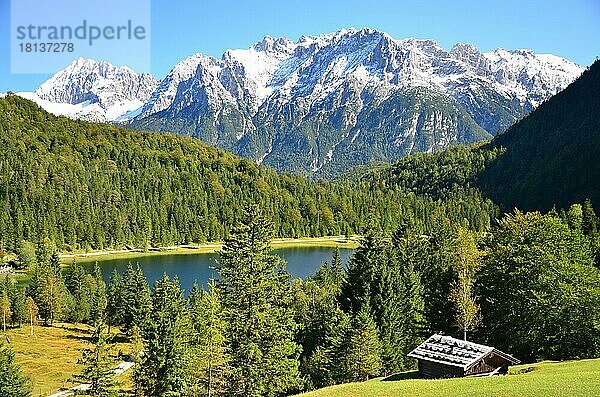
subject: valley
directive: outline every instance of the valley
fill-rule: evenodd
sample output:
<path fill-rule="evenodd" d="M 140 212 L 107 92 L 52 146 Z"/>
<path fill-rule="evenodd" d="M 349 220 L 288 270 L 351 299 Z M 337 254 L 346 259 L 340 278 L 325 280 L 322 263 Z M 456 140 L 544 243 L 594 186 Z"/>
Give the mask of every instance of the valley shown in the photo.
<path fill-rule="evenodd" d="M 597 397 L 600 386 L 600 63 L 593 38 L 600 36 L 599 8 L 589 2 L 473 2 L 465 0 L 417 2 L 304 1 L 299 2 L 164 2 L 145 0 L 71 4 L 17 0 L 0 6 L 0 20 L 11 37 L 0 44 L 0 116 L 0 397 L 255 397 L 554 396 Z M 22 42 L 26 27 L 50 30 L 69 43 Z M 134 27 L 141 35 L 111 35 L 113 27 Z"/>

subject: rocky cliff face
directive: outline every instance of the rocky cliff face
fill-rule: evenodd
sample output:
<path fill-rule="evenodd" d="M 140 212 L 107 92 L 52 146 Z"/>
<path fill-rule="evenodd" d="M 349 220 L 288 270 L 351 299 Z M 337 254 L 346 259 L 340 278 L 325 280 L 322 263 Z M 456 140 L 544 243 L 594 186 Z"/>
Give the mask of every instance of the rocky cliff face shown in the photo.
<path fill-rule="evenodd" d="M 79 58 L 73 62 L 66 68 L 56 74 L 40 86 L 36 92 L 25 96 L 36 101 L 49 110 L 63 114 L 72 118 L 104 122 L 126 118 L 127 114 L 141 107 L 150 97 L 158 85 L 158 81 L 151 75 L 147 73 L 138 74 L 126 66 L 116 67 L 107 62 Z"/>
<path fill-rule="evenodd" d="M 563 89 L 582 73 L 581 67 L 557 56 L 536 54 L 528 50 L 481 52 L 470 44 L 457 44 L 448 52 L 434 41 L 413 39 L 396 40 L 383 32 L 370 29 L 352 29 L 319 36 L 303 36 L 298 41 L 268 37 L 246 50 L 227 50 L 220 59 L 196 54 L 177 64 L 150 94 L 151 78 L 110 78 L 111 84 L 95 86 L 84 77 L 90 68 L 93 76 L 118 75 L 100 71 L 110 66 L 100 64 L 89 68 L 81 66 L 82 73 L 59 73 L 53 84 L 46 83 L 38 90 L 40 97 L 53 101 L 95 100 L 103 104 L 132 91 L 139 94 L 136 98 L 146 98 L 141 106 L 120 119 L 132 119 L 131 127 L 190 135 L 280 170 L 327 176 L 341 171 L 350 166 L 378 161 L 393 161 L 412 152 L 439 150 L 451 145 L 487 139 L 506 128 L 545 100 Z M 46 85 L 64 89 L 51 90 Z"/>

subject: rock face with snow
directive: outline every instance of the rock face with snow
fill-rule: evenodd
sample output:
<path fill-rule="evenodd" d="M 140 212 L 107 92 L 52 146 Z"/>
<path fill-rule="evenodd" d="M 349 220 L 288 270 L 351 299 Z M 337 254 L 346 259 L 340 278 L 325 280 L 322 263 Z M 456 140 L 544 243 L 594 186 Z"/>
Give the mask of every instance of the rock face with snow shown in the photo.
<path fill-rule="evenodd" d="M 331 176 L 351 166 L 379 161 L 392 161 L 416 151 L 436 151 L 452 145 L 487 139 L 505 129 L 545 100 L 563 89 L 581 74 L 583 69 L 570 61 L 551 55 L 540 55 L 528 50 L 482 52 L 472 45 L 458 43 L 448 52 L 434 41 L 413 39 L 397 40 L 382 32 L 370 29 L 352 29 L 319 36 L 303 36 L 298 41 L 267 37 L 247 50 L 227 50 L 220 59 L 197 54 L 177 64 L 150 94 L 154 80 L 125 70 L 117 71 L 101 62 L 89 67 L 82 61 L 60 73 L 37 90 L 40 97 L 47 100 L 72 103 L 88 100 L 102 105 L 119 101 L 129 94 L 144 102 L 143 106 L 120 120 L 132 118 L 130 127 L 178 133 L 195 137 L 279 170 L 305 173 L 317 176 Z M 98 77 L 87 82 L 87 74 Z"/>
<path fill-rule="evenodd" d="M 79 58 L 73 62 L 66 68 L 56 74 L 40 86 L 34 94 L 23 93 L 24 96 L 35 101 L 52 112 L 68 116 L 72 118 L 104 122 L 127 118 L 127 114 L 140 108 L 150 97 L 158 85 L 158 81 L 151 75 L 147 73 L 138 74 L 126 66 L 116 67 L 107 62 Z"/>
<path fill-rule="evenodd" d="M 167 131 L 193 136 L 280 170 L 332 176 L 350 166 L 377 161 L 392 161 L 412 152 L 439 150 L 451 145 L 487 139 L 506 128 L 548 98 L 563 89 L 582 73 L 582 68 L 564 59 L 550 55 L 539 55 L 527 50 L 481 52 L 473 45 L 457 44 L 448 52 L 434 41 L 412 39 L 396 40 L 385 33 L 369 29 L 343 31 L 315 37 L 303 37 L 296 42 L 283 38 L 276 39 L 268 37 L 246 50 L 229 50 L 219 59 L 197 54 L 178 64 L 161 83 L 132 125 L 137 128 Z"/>

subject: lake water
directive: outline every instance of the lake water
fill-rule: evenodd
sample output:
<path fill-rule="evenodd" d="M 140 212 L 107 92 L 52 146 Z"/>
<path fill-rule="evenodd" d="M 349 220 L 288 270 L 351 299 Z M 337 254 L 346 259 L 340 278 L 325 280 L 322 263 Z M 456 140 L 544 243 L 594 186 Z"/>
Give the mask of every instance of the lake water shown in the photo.
<path fill-rule="evenodd" d="M 219 255 L 215 253 L 201 253 L 197 254 L 190 254 L 145 256 L 137 258 L 116 259 L 100 261 L 98 263 L 103 272 L 106 283 L 114 269 L 122 273 L 130 262 L 134 265 L 138 262 L 150 284 L 162 277 L 164 273 L 172 277 L 178 276 L 182 288 L 189 290 L 196 279 L 201 286 L 206 285 L 209 280 L 217 277 L 217 271 L 213 269 L 216 264 L 215 260 Z M 285 259 L 287 263 L 287 269 L 294 278 L 306 278 L 314 274 L 324 261 L 330 261 L 336 248 L 326 247 L 297 247 L 274 250 L 273 253 Z M 345 266 L 353 250 L 345 248 L 340 248 L 340 256 Z M 93 269 L 94 264 L 90 263 L 85 265 L 88 270 Z"/>

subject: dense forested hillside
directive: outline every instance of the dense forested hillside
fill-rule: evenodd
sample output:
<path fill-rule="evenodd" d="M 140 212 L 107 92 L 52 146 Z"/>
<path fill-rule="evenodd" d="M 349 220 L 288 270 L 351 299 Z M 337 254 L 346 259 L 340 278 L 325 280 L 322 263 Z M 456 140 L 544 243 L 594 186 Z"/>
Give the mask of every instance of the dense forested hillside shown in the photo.
<path fill-rule="evenodd" d="M 571 205 L 589 199 L 594 203 L 600 203 L 600 164 L 597 160 L 600 155 L 600 63 L 596 62 L 575 82 L 561 93 L 550 99 L 525 118 L 487 144 L 478 144 L 467 147 L 453 147 L 437 153 L 420 153 L 404 158 L 392 165 L 381 164 L 376 166 L 353 169 L 345 174 L 344 178 L 374 183 L 380 186 L 389 186 L 438 199 L 455 196 L 458 191 L 480 194 L 496 203 L 502 211 L 509 212 L 513 209 L 546 211 L 554 207 L 565 209 Z"/>
<path fill-rule="evenodd" d="M 458 222 L 478 230 L 487 227 L 497 214 L 496 207 L 473 190 L 461 191 L 440 199 L 411 189 L 370 182 L 312 182 L 304 178 L 276 172 L 193 139 L 171 135 L 131 131 L 106 125 L 74 121 L 50 115 L 31 102 L 10 95 L 0 101 L 0 248 L 13 251 L 22 240 L 37 242 L 46 237 L 55 242 L 59 249 L 93 248 L 98 249 L 126 245 L 141 246 L 222 240 L 239 217 L 244 206 L 257 203 L 274 225 L 276 235 L 290 237 L 361 233 L 369 221 L 391 230 L 405 217 L 425 221 L 431 214 Z"/>
<path fill-rule="evenodd" d="M 598 159 L 600 152 L 600 61 L 596 61 L 581 77 L 563 91 L 550 99 L 539 107 L 527 117 L 494 139 L 490 146 L 494 148 L 505 148 L 505 154 L 501 156 L 486 169 L 479 178 L 479 184 L 490 198 L 508 208 L 516 207 L 526 210 L 535 209 L 548 210 L 554 205 L 564 208 L 573 203 L 589 198 L 595 203 L 600 203 L 600 163 Z"/>

